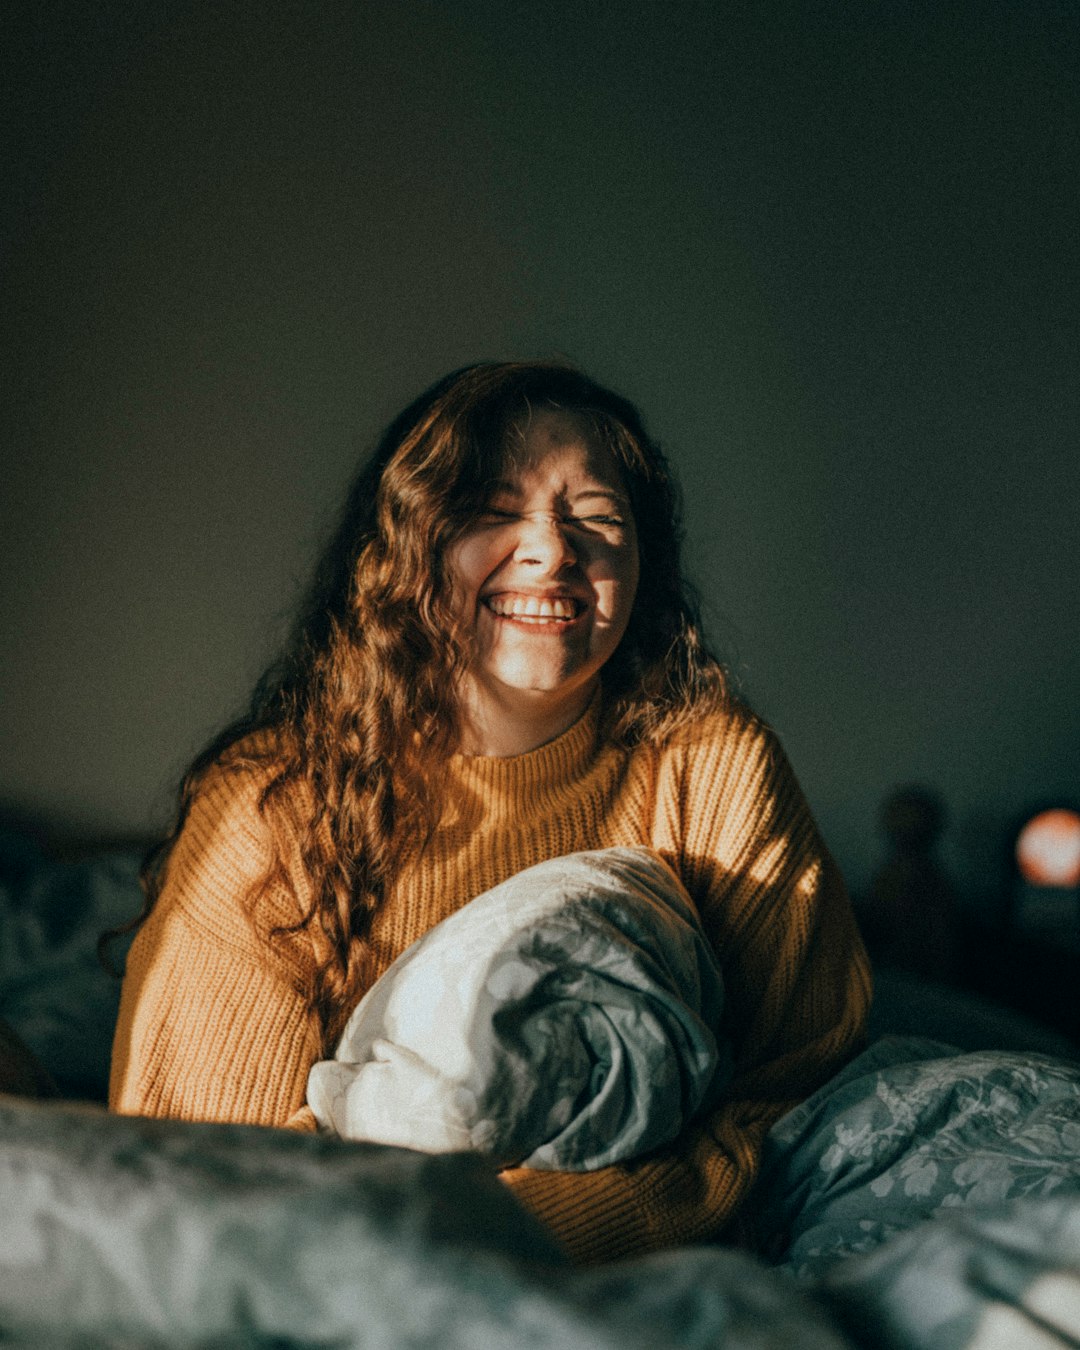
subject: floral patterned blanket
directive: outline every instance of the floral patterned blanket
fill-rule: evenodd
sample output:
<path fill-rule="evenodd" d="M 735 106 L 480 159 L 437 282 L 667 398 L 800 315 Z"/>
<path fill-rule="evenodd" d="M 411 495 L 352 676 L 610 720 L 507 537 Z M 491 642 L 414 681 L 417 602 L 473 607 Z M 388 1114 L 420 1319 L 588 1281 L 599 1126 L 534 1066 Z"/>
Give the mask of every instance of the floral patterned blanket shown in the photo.
<path fill-rule="evenodd" d="M 769 1135 L 751 1210 L 761 1249 L 833 1316 L 853 1345 L 906 1350 L 1048 1350 L 1080 1345 L 1080 1066 L 1073 1060 L 1011 1052 L 956 1053 L 946 1046 L 913 1038 L 883 1038 L 775 1126 Z"/>
<path fill-rule="evenodd" d="M 1017 1201 L 1063 1196 L 1080 1188 L 1080 1064 L 1044 1056 L 997 1052 L 954 1053 L 949 1047 L 916 1038 L 882 1038 L 817 1093 L 777 1123 L 767 1139 L 753 1211 L 757 1230 L 801 1281 L 821 1274 L 842 1258 L 878 1247 L 895 1235 L 925 1221 Z"/>

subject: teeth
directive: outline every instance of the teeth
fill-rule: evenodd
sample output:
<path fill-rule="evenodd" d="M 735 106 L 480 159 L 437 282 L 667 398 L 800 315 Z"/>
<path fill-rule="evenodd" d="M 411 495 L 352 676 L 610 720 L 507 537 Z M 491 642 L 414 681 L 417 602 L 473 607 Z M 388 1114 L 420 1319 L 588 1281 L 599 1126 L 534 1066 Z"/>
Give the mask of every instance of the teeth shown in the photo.
<path fill-rule="evenodd" d="M 572 619 L 575 615 L 576 604 L 570 599 L 557 598 L 553 599 L 521 596 L 498 595 L 488 598 L 486 604 L 497 614 L 504 617 L 539 619 Z"/>

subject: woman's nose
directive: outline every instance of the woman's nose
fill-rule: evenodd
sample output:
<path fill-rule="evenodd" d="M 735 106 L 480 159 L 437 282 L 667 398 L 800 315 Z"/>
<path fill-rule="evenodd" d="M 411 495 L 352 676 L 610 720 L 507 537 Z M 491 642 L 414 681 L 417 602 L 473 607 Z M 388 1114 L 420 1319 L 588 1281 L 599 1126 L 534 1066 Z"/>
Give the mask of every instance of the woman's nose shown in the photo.
<path fill-rule="evenodd" d="M 568 528 L 557 516 L 536 514 L 522 518 L 515 556 L 517 561 L 544 566 L 552 572 L 576 562 L 576 554 L 570 543 Z"/>

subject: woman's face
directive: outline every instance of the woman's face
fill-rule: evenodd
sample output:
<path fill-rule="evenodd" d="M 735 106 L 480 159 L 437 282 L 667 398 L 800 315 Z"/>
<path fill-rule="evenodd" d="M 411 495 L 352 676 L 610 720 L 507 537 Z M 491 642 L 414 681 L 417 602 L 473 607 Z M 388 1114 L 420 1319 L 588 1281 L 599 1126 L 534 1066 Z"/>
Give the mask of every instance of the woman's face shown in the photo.
<path fill-rule="evenodd" d="M 546 740 L 570 726 L 586 708 L 602 667 L 617 647 L 627 627 L 636 593 L 639 565 L 635 525 L 619 468 L 608 450 L 594 445 L 577 418 L 562 411 L 542 410 L 532 415 L 499 482 L 493 485 L 484 509 L 449 550 L 449 564 L 467 624 L 473 624 L 474 654 L 463 695 L 467 722 L 479 731 L 480 753 L 514 753 L 514 729 L 540 729 Z"/>

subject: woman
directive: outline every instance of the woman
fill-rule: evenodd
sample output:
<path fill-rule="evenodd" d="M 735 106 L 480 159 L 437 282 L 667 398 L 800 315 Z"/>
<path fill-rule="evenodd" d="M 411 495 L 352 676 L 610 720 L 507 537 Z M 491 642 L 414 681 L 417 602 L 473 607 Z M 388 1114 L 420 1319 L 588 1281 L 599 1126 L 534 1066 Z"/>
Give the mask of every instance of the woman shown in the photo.
<path fill-rule="evenodd" d="M 721 666 L 708 654 L 680 572 L 676 493 L 664 460 L 631 404 L 561 364 L 478 364 L 446 377 L 396 418 L 356 481 L 286 656 L 259 684 L 248 716 L 222 733 L 186 775 L 178 827 L 147 872 L 147 908 L 127 966 L 114 1052 L 110 1102 L 116 1111 L 313 1128 L 304 1097 L 308 1069 L 331 1050 L 357 1000 L 408 945 L 472 898 L 537 862 L 584 849 L 646 844 L 672 865 L 691 896 L 724 970 L 726 1035 L 735 1043 L 735 1074 L 720 1106 L 660 1154 L 578 1175 L 510 1168 L 502 1177 L 580 1260 L 599 1260 L 719 1235 L 746 1193 L 769 1124 L 828 1077 L 858 1047 L 869 997 L 868 968 L 842 884 L 773 733 L 726 692 Z"/>

